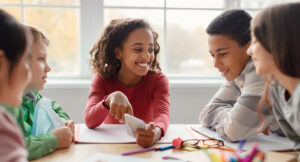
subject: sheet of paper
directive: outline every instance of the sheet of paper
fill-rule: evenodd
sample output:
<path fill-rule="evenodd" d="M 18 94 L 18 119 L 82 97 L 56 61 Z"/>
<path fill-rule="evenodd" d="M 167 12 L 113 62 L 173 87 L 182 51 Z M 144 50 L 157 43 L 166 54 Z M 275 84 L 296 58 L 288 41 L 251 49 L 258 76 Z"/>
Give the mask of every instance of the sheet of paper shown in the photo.
<path fill-rule="evenodd" d="M 124 124 L 103 124 L 98 127 L 94 129 L 91 129 L 87 128 L 85 124 L 78 124 L 76 125 L 75 142 L 80 143 L 135 143 L 136 139 L 128 135 L 126 131 L 126 125 Z M 190 129 L 190 128 L 185 125 L 181 125 L 177 124 L 176 125 L 170 124 L 167 132 L 164 137 L 157 142 L 158 143 L 171 143 L 173 139 L 180 137 L 182 140 L 195 138 L 195 137 Z"/>
<path fill-rule="evenodd" d="M 257 135 L 257 137 L 251 140 L 247 140 L 246 144 L 243 147 L 244 150 L 249 150 L 251 149 L 254 142 L 257 142 L 259 145 L 259 149 L 265 151 L 269 150 L 272 151 L 288 150 L 292 150 L 294 145 L 294 143 L 287 138 L 286 137 L 282 137 L 272 133 L 271 132 L 269 136 L 264 136 L 266 135 L 262 134 Z M 237 149 L 238 149 L 238 143 L 234 143 L 227 141 L 219 136 L 216 132 L 210 129 L 199 125 L 200 126 L 190 126 L 202 134 L 209 137 L 223 140 L 225 145 L 232 148 Z"/>
<path fill-rule="evenodd" d="M 168 156 L 168 157 L 175 158 L 186 161 L 195 162 L 195 161 L 204 162 L 211 162 L 211 160 L 208 154 L 201 150 L 199 151 L 195 151 L 191 152 L 185 151 L 171 152 L 173 153 Z"/>
<path fill-rule="evenodd" d="M 117 124 L 103 124 L 95 129 L 91 129 L 87 128 L 85 124 L 78 124 L 76 125 L 75 142 L 82 143 L 134 143 L 136 140 L 132 137 L 127 134 L 125 125 Z"/>
<path fill-rule="evenodd" d="M 91 157 L 86 160 L 85 162 L 118 162 L 122 161 L 135 162 L 165 162 L 166 160 L 153 159 L 141 158 L 126 156 L 116 155 L 110 154 L 98 153 L 96 154 L 95 154 Z M 169 159 L 166 161 L 171 162 L 182 162 L 184 161 L 178 160 L 169 160 Z"/>

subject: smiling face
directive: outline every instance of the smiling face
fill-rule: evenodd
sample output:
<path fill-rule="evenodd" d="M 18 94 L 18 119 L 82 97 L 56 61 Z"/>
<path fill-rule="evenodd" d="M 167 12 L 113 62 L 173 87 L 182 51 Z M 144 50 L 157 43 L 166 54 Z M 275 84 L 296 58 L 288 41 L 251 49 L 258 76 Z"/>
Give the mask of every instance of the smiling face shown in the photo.
<path fill-rule="evenodd" d="M 208 41 L 209 47 L 209 51 L 212 57 L 213 57 L 214 67 L 218 69 L 222 76 L 226 78 L 227 81 L 231 81 L 238 77 L 244 68 L 250 57 L 248 56 L 246 52 L 249 45 L 249 43 L 242 47 L 238 45 L 236 41 L 230 39 L 226 36 L 220 35 L 210 35 Z"/>
<path fill-rule="evenodd" d="M 48 64 L 47 61 L 47 57 L 48 53 L 47 50 L 47 46 L 42 40 L 38 40 L 33 44 L 32 49 L 31 70 L 32 74 L 32 81 L 30 82 L 28 90 L 30 91 L 33 90 L 40 90 L 44 89 L 44 86 L 46 82 L 47 76 L 47 74 L 51 69 Z"/>
<path fill-rule="evenodd" d="M 262 75 L 270 74 L 274 74 L 275 71 L 279 71 L 279 70 L 275 64 L 273 56 L 266 50 L 256 38 L 253 33 L 252 35 L 252 42 L 250 47 L 248 48 L 247 53 L 250 57 L 251 56 L 253 61 L 256 68 L 256 73 Z"/>
<path fill-rule="evenodd" d="M 134 78 L 138 80 L 139 79 L 143 76 L 146 75 L 150 68 L 153 62 L 154 58 L 154 41 L 153 36 L 151 30 L 150 30 L 146 28 L 138 28 L 131 32 L 123 44 L 122 49 L 116 48 L 115 51 L 117 58 L 120 59 L 121 64 L 121 68 L 119 72 L 119 75 L 121 72 L 123 76 L 127 76 L 129 78 Z"/>

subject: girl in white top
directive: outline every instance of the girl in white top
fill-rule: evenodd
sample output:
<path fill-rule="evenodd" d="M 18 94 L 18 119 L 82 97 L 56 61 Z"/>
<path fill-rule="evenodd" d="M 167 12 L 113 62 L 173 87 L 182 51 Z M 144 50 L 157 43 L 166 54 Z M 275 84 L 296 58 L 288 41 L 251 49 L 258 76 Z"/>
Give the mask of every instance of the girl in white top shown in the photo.
<path fill-rule="evenodd" d="M 22 137 L 22 132 L 18 126 L 15 123 L 14 119 L 9 116 L 2 107 L 1 104 L 7 104 L 15 106 L 21 104 L 23 92 L 29 81 L 31 77 L 31 73 L 29 70 L 29 56 L 27 48 L 29 42 L 26 27 L 18 23 L 14 18 L 4 11 L 5 10 L 0 9 L 0 140 L 0 162 L 20 162 L 27 161 L 27 153 Z"/>
<path fill-rule="evenodd" d="M 300 14 L 300 2 L 295 3 L 289 3 L 272 6 L 261 11 L 252 22 L 251 27 L 252 44 L 248 50 L 248 53 L 252 58 L 256 67 L 256 72 L 261 75 L 266 75 L 271 81 L 271 86 L 268 81 L 265 90 L 265 95 L 262 100 L 262 103 L 268 102 L 268 87 L 271 87 L 271 91 L 272 101 L 269 102 L 272 106 L 273 113 L 279 125 L 286 136 L 295 142 L 295 149 L 300 149 L 300 20 L 299 22 Z M 266 121 L 264 125 L 269 125 Z"/>

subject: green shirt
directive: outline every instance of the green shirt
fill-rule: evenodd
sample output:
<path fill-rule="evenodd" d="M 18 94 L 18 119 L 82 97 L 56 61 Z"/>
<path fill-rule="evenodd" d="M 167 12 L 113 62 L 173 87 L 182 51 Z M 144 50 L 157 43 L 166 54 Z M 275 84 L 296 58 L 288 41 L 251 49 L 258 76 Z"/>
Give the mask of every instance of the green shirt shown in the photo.
<path fill-rule="evenodd" d="M 43 134 L 38 136 L 35 136 L 31 135 L 31 132 L 34 118 L 34 114 L 35 110 L 34 109 L 37 103 L 43 96 L 39 93 L 36 91 L 32 91 L 27 94 L 23 96 L 23 101 L 21 106 L 16 107 L 5 105 L 2 106 L 8 111 L 15 117 L 23 132 L 25 137 L 26 144 L 29 154 L 28 160 L 32 160 L 37 159 L 46 155 L 56 150 L 58 142 L 56 136 L 50 133 Z M 51 100 L 53 110 L 57 113 L 60 118 L 64 120 L 69 120 L 69 116 L 67 114 L 59 105 L 54 102 L 56 101 Z"/>

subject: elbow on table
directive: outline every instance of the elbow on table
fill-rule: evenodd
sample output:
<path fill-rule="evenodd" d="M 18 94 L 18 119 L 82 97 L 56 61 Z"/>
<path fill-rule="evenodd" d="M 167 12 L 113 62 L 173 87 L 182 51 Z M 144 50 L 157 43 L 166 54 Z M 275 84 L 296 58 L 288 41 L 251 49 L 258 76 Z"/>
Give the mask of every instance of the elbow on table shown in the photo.
<path fill-rule="evenodd" d="M 85 125 L 90 129 L 95 129 L 93 128 L 97 127 L 94 122 L 89 119 L 89 118 L 85 116 Z"/>
<path fill-rule="evenodd" d="M 249 130 L 242 132 L 241 129 L 236 128 L 234 129 L 228 129 L 224 130 L 223 137 L 227 140 L 231 142 L 237 142 L 241 140 L 246 140 L 254 138 L 256 136 L 256 132 L 250 132 L 252 131 L 256 131 L 254 130 Z"/>

